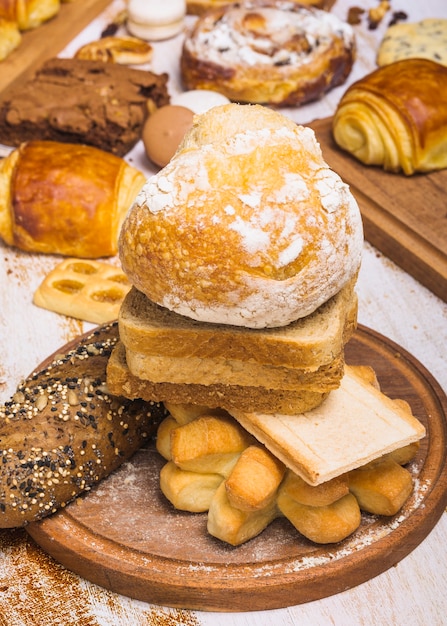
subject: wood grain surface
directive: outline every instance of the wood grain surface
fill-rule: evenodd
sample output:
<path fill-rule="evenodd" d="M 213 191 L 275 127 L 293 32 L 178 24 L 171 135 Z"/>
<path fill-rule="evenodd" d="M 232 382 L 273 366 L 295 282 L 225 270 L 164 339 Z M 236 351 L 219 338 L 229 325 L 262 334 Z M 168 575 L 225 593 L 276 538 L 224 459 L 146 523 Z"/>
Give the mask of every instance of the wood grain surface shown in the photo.
<path fill-rule="evenodd" d="M 59 12 L 55 17 L 36 28 L 22 33 L 22 41 L 18 48 L 11 53 L 4 61 L 0 62 L 0 93 L 8 86 L 13 85 L 16 80 L 24 81 L 31 76 L 34 72 L 44 61 L 55 56 L 102 11 L 110 4 L 112 0 L 74 0 L 70 2 L 62 3 Z"/>
<path fill-rule="evenodd" d="M 208 535 L 206 531 L 206 514 L 191 514 L 174 510 L 160 493 L 158 477 L 163 461 L 152 447 L 143 449 L 87 496 L 80 498 L 59 513 L 27 527 L 28 532 L 45 551 L 70 570 L 105 588 L 130 597 L 156 604 L 210 611 L 250 611 L 285 607 L 327 597 L 360 584 L 393 566 L 414 549 L 434 527 L 447 503 L 447 398 L 438 384 L 417 360 L 393 342 L 374 331 L 361 326 L 347 346 L 347 362 L 354 364 L 368 364 L 374 367 L 383 391 L 391 397 L 408 400 L 416 416 L 426 425 L 427 433 L 416 459 L 408 466 L 414 477 L 415 491 L 397 515 L 390 518 L 363 515 L 360 528 L 354 535 L 338 544 L 318 546 L 302 538 L 285 519 L 275 520 L 262 534 L 241 546 L 233 548 Z"/>
<path fill-rule="evenodd" d="M 331 130 L 332 117 L 308 124 L 314 129 L 327 162 L 349 185 L 359 204 L 362 214 L 366 239 L 392 260 L 442 299 L 447 302 L 447 204 L 446 200 L 447 178 L 447 170 L 408 177 L 400 174 L 387 173 L 381 168 L 364 165 L 337 147 L 332 137 Z"/>

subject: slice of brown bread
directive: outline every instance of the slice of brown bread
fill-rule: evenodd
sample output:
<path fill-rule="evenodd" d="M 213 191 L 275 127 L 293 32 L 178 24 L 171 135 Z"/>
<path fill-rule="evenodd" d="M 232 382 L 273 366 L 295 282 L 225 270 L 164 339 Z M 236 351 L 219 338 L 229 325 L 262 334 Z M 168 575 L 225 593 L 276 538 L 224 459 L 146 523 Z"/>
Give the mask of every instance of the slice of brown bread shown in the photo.
<path fill-rule="evenodd" d="M 193 384 L 158 383 L 148 380 L 141 379 L 131 373 L 127 365 L 124 345 L 120 341 L 114 349 L 109 359 L 107 370 L 107 385 L 110 393 L 132 399 L 140 398 L 147 401 L 168 402 L 175 404 L 189 404 L 204 405 L 210 408 L 221 408 L 229 411 L 261 411 L 265 413 L 273 413 L 278 412 L 290 415 L 303 412 L 320 405 L 327 396 L 327 393 L 304 390 L 297 391 L 277 390 L 268 390 L 264 387 L 256 386 L 245 386 L 218 384 L 209 385 Z"/>
<path fill-rule="evenodd" d="M 254 361 L 241 361 L 222 358 L 179 357 L 170 357 L 147 355 L 139 353 L 126 349 L 126 358 L 129 369 L 134 375 L 142 379 L 154 382 L 168 382 L 180 384 L 190 384 L 213 385 L 218 384 L 261 387 L 268 389 L 287 390 L 297 392 L 304 390 L 322 393 L 338 388 L 344 371 L 344 360 L 342 356 L 335 357 L 332 362 L 317 369 L 302 369 L 260 364 Z"/>
<path fill-rule="evenodd" d="M 120 309 L 119 320 L 120 337 L 127 350 L 140 354 L 183 359 L 192 357 L 233 360 L 245 362 L 252 360 L 260 364 L 308 370 L 330 364 L 342 355 L 344 345 L 352 334 L 357 321 L 357 300 L 353 280 L 336 295 L 310 315 L 284 327 L 264 329 L 256 329 L 200 322 L 180 315 L 156 304 L 135 288 L 128 293 Z"/>

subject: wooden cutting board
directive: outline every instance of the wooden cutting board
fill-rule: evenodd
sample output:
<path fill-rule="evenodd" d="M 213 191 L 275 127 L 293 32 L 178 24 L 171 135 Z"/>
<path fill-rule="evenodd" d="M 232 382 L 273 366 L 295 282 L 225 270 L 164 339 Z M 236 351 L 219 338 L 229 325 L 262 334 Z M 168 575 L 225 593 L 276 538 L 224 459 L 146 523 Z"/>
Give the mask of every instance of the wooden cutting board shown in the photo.
<path fill-rule="evenodd" d="M 55 17 L 36 28 L 22 33 L 22 41 L 18 48 L 11 53 L 4 61 L 0 62 L 0 92 L 8 86 L 13 84 L 16 80 L 25 81 L 47 59 L 54 57 L 100 13 L 110 4 L 112 0 L 74 0 L 70 2 L 62 3 L 59 12 Z"/>
<path fill-rule="evenodd" d="M 364 222 L 365 238 L 377 248 L 444 301 L 447 301 L 447 170 L 409 177 L 385 172 L 381 168 L 365 166 L 337 147 L 331 135 L 331 117 L 323 120 L 318 120 L 309 125 L 314 129 L 327 162 L 349 185 L 360 206 Z"/>
<path fill-rule="evenodd" d="M 374 367 L 384 392 L 391 397 L 406 399 L 427 430 L 416 459 L 409 467 L 415 479 L 415 491 L 398 515 L 388 518 L 363 515 L 361 526 L 353 536 L 337 544 L 318 546 L 306 540 L 284 519 L 274 521 L 261 535 L 234 549 L 206 533 L 206 514 L 193 514 L 174 510 L 159 490 L 159 472 L 164 462 L 153 447 L 140 450 L 133 458 L 91 492 L 52 516 L 26 527 L 27 531 L 42 548 L 68 569 L 109 590 L 151 603 L 190 609 L 218 611 L 248 611 L 281 608 L 327 597 L 362 583 L 392 567 L 408 554 L 427 536 L 442 514 L 447 502 L 447 398 L 438 384 L 417 360 L 388 339 L 364 327 L 360 327 L 346 348 L 347 361 L 352 364 L 368 364 Z"/>

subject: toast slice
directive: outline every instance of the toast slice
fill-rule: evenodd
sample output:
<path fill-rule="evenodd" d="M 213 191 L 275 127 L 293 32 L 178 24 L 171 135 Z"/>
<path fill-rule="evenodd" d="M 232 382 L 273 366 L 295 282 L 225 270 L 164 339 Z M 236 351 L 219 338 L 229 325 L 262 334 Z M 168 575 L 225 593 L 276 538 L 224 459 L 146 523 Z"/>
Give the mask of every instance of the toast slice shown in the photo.
<path fill-rule="evenodd" d="M 344 369 L 344 359 L 340 356 L 335 358 L 331 363 L 322 366 L 316 370 L 305 370 L 259 364 L 253 361 L 246 362 L 221 358 L 202 358 L 194 356 L 185 358 L 147 355 L 139 353 L 126 349 L 126 358 L 128 367 L 132 374 L 144 380 L 150 380 L 154 382 L 169 382 L 179 384 L 191 384 L 212 385 L 220 384 L 255 387 L 261 387 L 268 389 L 295 391 L 305 390 L 319 392 L 328 392 L 339 387 Z"/>
<path fill-rule="evenodd" d="M 248 386 L 217 384 L 208 385 L 196 384 L 157 383 L 150 380 L 143 380 L 131 373 L 127 364 L 125 346 L 119 341 L 110 356 L 107 368 L 107 386 L 110 393 L 132 399 L 140 398 L 144 400 L 156 402 L 169 402 L 173 404 L 192 404 L 225 409 L 229 412 L 233 410 L 248 411 L 259 410 L 266 413 L 273 413 L 279 411 L 285 414 L 294 414 L 304 412 L 321 404 L 328 394 L 320 392 L 304 390 L 296 391 L 278 390 L 274 389 L 270 390 L 259 386 Z"/>
<path fill-rule="evenodd" d="M 264 414 L 260 411 L 248 413 L 232 410 L 228 411 L 241 425 L 289 468 L 311 485 L 318 485 L 344 473 L 364 465 L 384 455 L 421 439 L 425 434 L 425 428 L 404 404 L 389 398 L 349 366 L 345 366 L 345 374 L 338 389 L 330 393 L 325 401 L 318 407 L 301 415 Z"/>
<path fill-rule="evenodd" d="M 263 365 L 302 369 L 317 369 L 332 362 L 335 358 L 342 356 L 344 345 L 353 333 L 357 319 L 357 299 L 354 289 L 354 279 L 336 295 L 310 315 L 281 328 L 257 329 L 199 322 L 180 315 L 154 303 L 134 287 L 128 293 L 121 307 L 119 317 L 119 331 L 121 340 L 126 349 L 138 354 L 175 358 L 225 359 L 245 362 L 252 360 Z"/>

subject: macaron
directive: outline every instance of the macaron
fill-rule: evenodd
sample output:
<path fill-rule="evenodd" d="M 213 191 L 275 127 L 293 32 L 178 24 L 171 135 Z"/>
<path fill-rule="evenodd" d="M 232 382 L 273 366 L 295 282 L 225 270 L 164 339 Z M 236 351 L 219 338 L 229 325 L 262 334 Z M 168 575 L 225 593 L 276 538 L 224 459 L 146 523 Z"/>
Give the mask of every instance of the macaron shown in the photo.
<path fill-rule="evenodd" d="M 173 37 L 182 31 L 184 24 L 184 20 L 186 13 L 186 0 L 129 0 L 127 11 L 127 28 L 131 34 L 138 38 L 150 41 L 156 41 L 166 39 Z"/>
<path fill-rule="evenodd" d="M 171 159 L 174 155 L 186 132 L 192 127 L 194 114 L 190 109 L 182 106 L 172 105 L 167 105 L 158 109 L 148 117 L 143 128 L 142 137 L 145 150 L 147 156 L 152 162 L 160 167 L 164 167 Z"/>
<path fill-rule="evenodd" d="M 171 98 L 171 104 L 176 105 L 183 106 L 192 110 L 196 114 L 201 114 L 216 106 L 230 103 L 230 100 L 224 95 L 214 91 L 197 89 L 199 90 L 192 90 L 181 93 Z"/>

